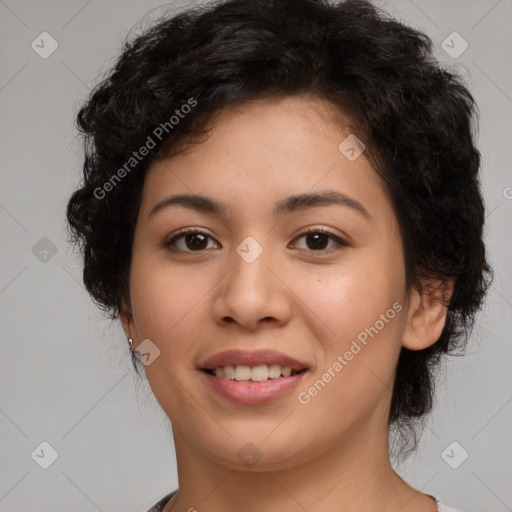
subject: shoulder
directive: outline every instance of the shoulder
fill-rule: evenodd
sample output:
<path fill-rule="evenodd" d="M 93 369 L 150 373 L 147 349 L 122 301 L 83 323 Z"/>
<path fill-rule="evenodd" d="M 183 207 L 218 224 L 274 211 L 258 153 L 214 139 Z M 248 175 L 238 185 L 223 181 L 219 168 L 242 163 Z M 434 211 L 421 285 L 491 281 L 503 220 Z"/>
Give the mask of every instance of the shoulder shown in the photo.
<path fill-rule="evenodd" d="M 173 491 L 164 497 L 149 509 L 145 512 L 162 512 L 163 508 L 167 504 L 177 491 Z"/>

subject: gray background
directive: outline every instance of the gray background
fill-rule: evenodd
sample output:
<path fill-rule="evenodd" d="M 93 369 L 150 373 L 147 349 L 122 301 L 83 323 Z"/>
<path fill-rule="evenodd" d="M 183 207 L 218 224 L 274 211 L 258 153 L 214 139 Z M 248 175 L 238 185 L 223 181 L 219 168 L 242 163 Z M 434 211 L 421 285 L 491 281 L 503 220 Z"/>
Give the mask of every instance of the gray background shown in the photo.
<path fill-rule="evenodd" d="M 78 183 L 81 170 L 81 150 L 74 127 L 74 115 L 100 74 L 114 62 L 124 37 L 149 11 L 162 5 L 162 1 L 0 0 L 0 72 L 1 158 L 0 221 L 2 241 L 2 264 L 0 270 L 1 343 L 0 378 L 0 511 L 143 511 L 178 485 L 170 427 L 147 385 L 134 375 L 121 327 L 104 319 L 82 287 L 80 260 L 66 244 L 64 213 L 67 200 Z M 511 229 L 512 195 L 511 155 L 512 73 L 512 0 L 397 0 L 375 2 L 403 21 L 428 33 L 434 41 L 438 60 L 461 71 L 474 94 L 481 111 L 479 142 L 483 158 L 482 183 L 487 205 L 487 245 L 497 275 L 465 357 L 446 361 L 446 376 L 439 385 L 439 399 L 416 454 L 398 468 L 412 485 L 468 512 L 512 510 L 512 451 L 511 320 L 512 316 Z M 60 46 L 47 60 L 40 57 L 30 46 L 43 30 L 50 33 Z M 42 469 L 30 454 L 45 440 L 58 452 L 58 457 L 48 469 Z M 453 59 L 443 50 L 442 42 L 455 30 L 470 44 L 463 54 Z M 447 453 L 453 466 L 467 450 L 469 458 L 455 470 L 446 463 L 441 454 L 454 440 L 459 444 Z"/>

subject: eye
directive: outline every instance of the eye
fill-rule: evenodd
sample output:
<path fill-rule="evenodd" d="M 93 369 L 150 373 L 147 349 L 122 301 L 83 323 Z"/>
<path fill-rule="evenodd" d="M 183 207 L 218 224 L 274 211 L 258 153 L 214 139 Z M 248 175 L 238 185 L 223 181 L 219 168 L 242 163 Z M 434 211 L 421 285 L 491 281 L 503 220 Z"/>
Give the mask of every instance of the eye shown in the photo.
<path fill-rule="evenodd" d="M 327 249 L 326 246 L 328 246 L 330 241 L 334 242 L 334 250 L 348 247 L 348 243 L 324 228 L 309 228 L 294 240 L 305 238 L 305 248 L 298 248 L 302 250 L 311 250 L 314 252 L 326 252 L 328 253 L 333 252 L 332 247 Z"/>
<path fill-rule="evenodd" d="M 205 232 L 198 229 L 181 229 L 178 234 L 172 237 L 169 241 L 165 243 L 165 246 L 171 250 L 176 250 L 184 252 L 198 252 L 208 248 L 208 239 L 214 240 L 210 235 Z"/>
<path fill-rule="evenodd" d="M 214 240 L 209 234 L 199 229 L 182 229 L 167 242 L 165 243 L 165 247 L 173 251 L 190 252 L 200 252 L 212 247 L 208 247 L 208 240 Z M 348 247 L 349 244 L 339 237 L 324 228 L 309 228 L 294 240 L 304 238 L 306 242 L 306 247 L 299 247 L 300 250 L 307 250 L 315 252 L 323 252 L 328 253 L 333 252 L 333 247 L 328 248 L 330 242 L 334 242 L 334 250 Z"/>

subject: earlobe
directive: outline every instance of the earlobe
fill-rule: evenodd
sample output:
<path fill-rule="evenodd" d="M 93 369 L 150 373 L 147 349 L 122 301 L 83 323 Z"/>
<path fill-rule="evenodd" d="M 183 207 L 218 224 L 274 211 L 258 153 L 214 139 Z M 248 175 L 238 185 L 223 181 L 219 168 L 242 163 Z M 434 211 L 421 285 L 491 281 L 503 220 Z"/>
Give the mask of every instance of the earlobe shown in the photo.
<path fill-rule="evenodd" d="M 448 306 L 453 290 L 453 280 L 445 281 L 438 280 L 423 286 L 423 291 L 414 290 L 411 297 L 406 324 L 403 335 L 402 345 L 409 350 L 422 350 L 434 344 L 440 337 L 445 325 Z"/>

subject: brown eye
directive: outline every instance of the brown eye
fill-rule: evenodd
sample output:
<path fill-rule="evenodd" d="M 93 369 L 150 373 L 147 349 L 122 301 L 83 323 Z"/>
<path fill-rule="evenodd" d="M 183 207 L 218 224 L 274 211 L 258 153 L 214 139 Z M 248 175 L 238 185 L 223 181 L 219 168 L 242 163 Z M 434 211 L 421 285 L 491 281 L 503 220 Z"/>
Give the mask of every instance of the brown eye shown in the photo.
<path fill-rule="evenodd" d="M 208 248 L 208 241 L 213 238 L 206 233 L 198 230 L 183 230 L 177 235 L 171 238 L 165 245 L 168 249 L 186 252 L 197 252 L 202 251 Z"/>
<path fill-rule="evenodd" d="M 305 239 L 305 247 L 297 247 L 301 250 L 305 250 L 310 252 L 329 253 L 349 246 L 344 240 L 323 228 L 309 228 L 307 231 L 297 237 L 296 240 Z M 208 233 L 195 229 L 186 229 L 181 231 L 173 237 L 164 245 L 170 250 L 178 252 L 200 252 L 213 247 L 208 245 L 210 241 L 214 240 Z"/>
<path fill-rule="evenodd" d="M 306 240 L 305 247 L 299 247 L 299 249 L 317 252 L 332 252 L 333 247 L 334 250 L 349 246 L 346 242 L 339 237 L 328 231 L 323 228 L 309 228 L 306 232 L 300 235 L 296 240 L 303 238 Z M 331 241 L 335 245 L 328 247 Z"/>
<path fill-rule="evenodd" d="M 305 236 L 307 241 L 306 244 L 309 249 L 324 250 L 328 244 L 329 240 L 329 236 L 322 233 L 309 233 Z"/>

